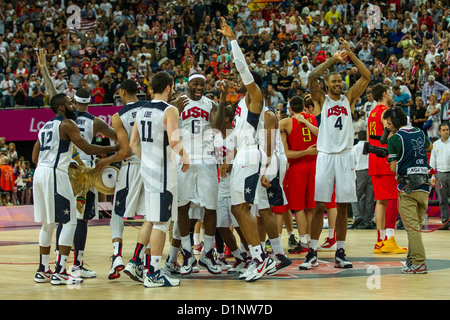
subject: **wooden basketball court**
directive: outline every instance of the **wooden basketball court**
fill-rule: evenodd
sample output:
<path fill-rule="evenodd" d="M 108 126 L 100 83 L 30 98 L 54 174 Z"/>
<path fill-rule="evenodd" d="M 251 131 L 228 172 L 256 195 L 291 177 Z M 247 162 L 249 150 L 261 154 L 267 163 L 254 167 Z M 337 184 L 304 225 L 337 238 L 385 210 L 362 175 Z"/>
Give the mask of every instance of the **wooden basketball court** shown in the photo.
<path fill-rule="evenodd" d="M 49 283 L 41 284 L 34 283 L 34 275 L 39 263 L 38 239 L 39 227 L 17 228 L 0 228 L 0 300 L 179 300 L 307 300 L 382 300 L 450 299 L 447 280 L 450 276 L 450 260 L 449 239 L 450 231 L 437 231 L 423 234 L 427 257 L 428 273 L 421 275 L 405 275 L 400 272 L 407 255 L 383 254 L 373 254 L 376 234 L 376 230 L 348 230 L 346 249 L 349 260 L 353 262 L 355 268 L 344 270 L 334 268 L 332 264 L 334 253 L 318 253 L 319 267 L 309 271 L 298 271 L 298 266 L 304 259 L 304 255 L 289 255 L 293 262 L 291 266 L 277 275 L 270 277 L 266 276 L 257 282 L 248 283 L 225 273 L 215 277 L 202 268 L 200 273 L 181 277 L 181 283 L 179 287 L 149 289 L 134 281 L 124 274 L 117 280 L 107 280 L 112 250 L 109 227 L 106 220 L 103 224 L 98 222 L 89 228 L 84 260 L 89 268 L 97 272 L 97 278 L 85 280 L 80 286 L 53 286 Z M 126 226 L 124 232 L 123 256 L 126 264 L 130 258 L 135 246 L 139 226 Z M 396 239 L 399 245 L 407 246 L 406 231 L 396 231 Z M 287 253 L 287 232 L 283 230 L 282 242 Z M 326 236 L 328 231 L 324 229 L 320 243 Z M 49 261 L 55 261 L 53 252 Z M 164 260 L 168 251 L 166 245 Z M 70 256 L 68 266 L 73 261 Z"/>

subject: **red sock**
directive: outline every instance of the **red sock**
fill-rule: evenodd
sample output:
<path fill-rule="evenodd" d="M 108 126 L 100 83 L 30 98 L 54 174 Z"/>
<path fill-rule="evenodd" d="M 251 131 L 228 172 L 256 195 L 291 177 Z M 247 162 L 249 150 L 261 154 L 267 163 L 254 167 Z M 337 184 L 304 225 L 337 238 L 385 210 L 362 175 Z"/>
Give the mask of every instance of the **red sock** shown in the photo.
<path fill-rule="evenodd" d="M 397 219 L 398 215 L 398 199 L 392 199 L 388 201 L 386 208 L 385 218 L 386 220 L 386 229 L 395 229 Z"/>

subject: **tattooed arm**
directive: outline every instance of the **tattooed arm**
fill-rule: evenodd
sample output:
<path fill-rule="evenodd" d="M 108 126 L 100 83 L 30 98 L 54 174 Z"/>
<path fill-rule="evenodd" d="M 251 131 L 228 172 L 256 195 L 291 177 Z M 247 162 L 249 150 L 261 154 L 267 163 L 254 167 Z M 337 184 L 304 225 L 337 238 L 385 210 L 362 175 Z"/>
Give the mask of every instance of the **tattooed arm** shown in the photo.
<path fill-rule="evenodd" d="M 50 97 L 51 98 L 57 94 L 58 94 L 58 92 L 55 87 L 53 80 L 50 75 L 47 67 L 46 58 L 46 53 L 45 49 L 41 48 L 37 54 L 38 62 L 37 60 L 37 65 L 39 68 L 43 77 L 45 86 L 47 92 Z"/>
<path fill-rule="evenodd" d="M 320 88 L 318 80 L 324 73 L 328 69 L 333 65 L 338 62 L 343 61 L 346 57 L 346 53 L 337 51 L 332 57 L 321 64 L 313 70 L 311 72 L 308 77 L 308 88 L 310 92 L 312 100 L 320 103 L 314 103 L 315 107 L 315 114 L 319 114 L 321 111 L 325 97 L 325 94 L 321 88 Z"/>

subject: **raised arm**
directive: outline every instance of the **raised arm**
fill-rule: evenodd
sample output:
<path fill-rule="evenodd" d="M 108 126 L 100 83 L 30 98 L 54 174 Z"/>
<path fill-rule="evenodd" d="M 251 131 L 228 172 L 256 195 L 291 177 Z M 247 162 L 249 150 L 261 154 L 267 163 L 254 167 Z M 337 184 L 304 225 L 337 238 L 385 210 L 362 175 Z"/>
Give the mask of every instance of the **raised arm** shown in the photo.
<path fill-rule="evenodd" d="M 46 50 L 42 48 L 40 48 L 37 54 L 37 60 L 38 58 L 37 65 L 41 72 L 44 81 L 45 87 L 47 92 L 50 97 L 51 98 L 57 94 L 58 94 L 58 92 L 55 87 L 53 80 L 50 75 L 47 67 L 46 58 Z"/>
<path fill-rule="evenodd" d="M 311 98 L 314 102 L 318 102 L 319 103 L 314 103 L 315 107 L 315 113 L 318 114 L 320 113 L 325 98 L 325 94 L 319 85 L 319 79 L 324 73 L 327 70 L 333 65 L 338 62 L 343 62 L 346 58 L 346 53 L 344 52 L 337 51 L 331 58 L 327 60 L 311 71 L 308 77 L 308 88 L 310 92 Z"/>
<path fill-rule="evenodd" d="M 249 110 L 254 113 L 260 113 L 262 109 L 262 105 L 263 97 L 262 93 L 259 87 L 255 82 L 253 76 L 250 71 L 246 62 L 245 57 L 241 50 L 234 34 L 230 26 L 226 22 L 222 16 L 222 20 L 221 29 L 216 30 L 222 34 L 230 39 L 232 55 L 235 66 L 238 71 L 245 86 L 250 97 L 250 101 L 247 101 Z"/>
<path fill-rule="evenodd" d="M 347 41 L 340 37 L 339 41 L 344 47 L 348 56 L 354 64 L 358 70 L 361 75 L 360 79 L 358 79 L 354 86 L 349 89 L 346 94 L 347 99 L 349 100 L 352 111 L 353 113 L 356 102 L 359 98 L 365 91 L 371 79 L 371 74 L 363 62 L 354 54 L 349 45 Z"/>
<path fill-rule="evenodd" d="M 118 141 L 117 135 L 114 129 L 109 126 L 105 121 L 100 118 L 96 117 L 94 120 L 94 136 L 95 136 L 99 133 L 112 140 L 117 141 Z"/>

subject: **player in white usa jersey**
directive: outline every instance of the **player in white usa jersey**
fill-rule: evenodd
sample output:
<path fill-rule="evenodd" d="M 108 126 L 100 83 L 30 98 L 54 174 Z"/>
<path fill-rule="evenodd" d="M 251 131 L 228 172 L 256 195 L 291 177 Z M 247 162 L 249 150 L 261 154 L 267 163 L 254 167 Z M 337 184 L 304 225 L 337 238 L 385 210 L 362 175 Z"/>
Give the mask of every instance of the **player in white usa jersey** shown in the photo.
<path fill-rule="evenodd" d="M 168 103 L 173 95 L 174 85 L 173 78 L 167 72 L 161 71 L 152 77 L 151 86 L 153 93 L 153 100 L 141 108 L 137 113 L 130 142 L 130 146 L 134 152 L 141 160 L 141 174 L 144 182 L 147 210 L 145 219 L 153 225 L 150 238 L 151 258 L 149 269 L 144 279 L 144 287 L 178 286 L 180 281 L 169 277 L 160 267 L 166 234 L 169 228 L 171 219 L 177 220 L 177 170 L 173 154 L 178 154 L 181 158 L 182 167 L 180 171 L 185 172 L 189 169 L 189 156 L 181 143 L 178 130 L 179 114 L 178 109 Z"/>
<path fill-rule="evenodd" d="M 207 79 L 202 74 L 194 73 L 189 76 L 187 103 L 180 112 L 180 134 L 183 144 L 188 151 L 191 161 L 190 170 L 185 173 L 181 172 L 178 175 L 179 197 L 179 205 L 178 220 L 175 227 L 179 229 L 180 241 L 174 236 L 172 246 L 177 247 L 181 241 L 183 257 L 183 264 L 180 271 L 182 275 L 189 274 L 196 263 L 191 246 L 191 241 L 189 231 L 190 224 L 189 209 L 192 202 L 204 208 L 203 222 L 205 230 L 203 238 L 204 242 L 203 250 L 200 255 L 199 264 L 207 268 L 210 273 L 215 274 L 221 273 L 220 267 L 216 264 L 213 256 L 217 219 L 218 178 L 213 145 L 213 130 L 222 126 L 224 117 L 223 112 L 224 106 L 219 106 L 213 101 L 203 95 Z"/>
<path fill-rule="evenodd" d="M 271 258 L 266 256 L 261 246 L 256 221 L 249 209 L 250 204 L 254 204 L 257 183 L 261 183 L 261 161 L 263 157 L 256 137 L 259 129 L 264 129 L 263 95 L 259 86 L 262 82 L 261 76 L 250 72 L 244 56 L 237 42 L 236 37 L 231 28 L 223 17 L 221 27 L 218 31 L 230 39 L 233 57 L 235 65 L 247 90 L 245 97 L 237 104 L 235 118 L 235 131 L 237 152 L 233 162 L 233 166 L 231 174 L 231 189 L 232 211 L 248 244 L 253 261 L 250 266 L 244 273 L 242 278 L 249 282 L 255 281 L 276 267 L 276 262 Z M 220 169 L 221 176 L 227 176 L 228 165 L 224 162 Z M 258 80 L 259 84 L 255 81 L 255 76 Z"/>
<path fill-rule="evenodd" d="M 344 247 L 347 231 L 347 203 L 356 201 L 356 176 L 354 168 L 355 162 L 351 152 L 354 134 L 352 116 L 356 102 L 365 90 L 371 78 L 371 73 L 352 51 L 345 39 L 339 39 L 345 51 L 337 51 L 334 56 L 314 69 L 308 77 L 308 85 L 316 110 L 316 114 L 320 113 L 321 121 L 319 127 L 317 146 L 318 153 L 316 165 L 315 188 L 315 197 L 316 205 L 311 223 L 311 245 L 305 261 L 300 266 L 300 270 L 307 270 L 318 265 L 317 254 L 318 241 L 323 225 L 323 214 L 326 208 L 326 204 L 331 201 L 333 190 L 335 190 L 337 207 L 336 230 L 337 249 L 335 256 L 335 268 L 352 268 L 352 264 L 346 258 Z M 327 95 L 320 89 L 318 79 L 329 67 L 336 63 L 345 61 L 348 55 L 362 76 L 346 93 L 342 95 L 343 83 L 341 75 L 333 72 L 328 74 L 326 82 L 329 91 Z"/>
<path fill-rule="evenodd" d="M 51 108 L 56 117 L 45 124 L 39 132 L 39 139 L 34 146 L 32 156 L 32 161 L 38 165 L 35 172 L 33 189 L 35 222 L 42 222 L 42 228 L 39 235 L 40 257 L 39 268 L 35 276 L 35 281 L 39 283 L 50 282 L 55 285 L 76 283 L 76 279 L 66 273 L 66 262 L 72 246 L 77 217 L 75 198 L 68 174 L 68 170 L 73 152 L 72 143 L 79 149 L 88 154 L 100 154 L 113 152 L 118 150 L 118 146 L 106 147 L 91 145 L 81 135 L 79 129 L 73 120 L 76 120 L 76 115 L 73 110 L 74 106 L 70 98 L 65 94 L 56 94 L 51 101 Z M 53 233 L 56 223 L 63 224 L 59 240 L 59 251 L 54 273 L 49 270 L 49 256 Z"/>
<path fill-rule="evenodd" d="M 119 112 L 113 115 L 111 123 L 117 135 L 117 139 L 121 148 L 117 153 L 109 157 L 99 160 L 96 166 L 99 169 L 114 162 L 122 162 L 114 195 L 114 205 L 111 216 L 110 227 L 113 250 L 112 264 L 108 275 L 108 279 L 115 279 L 120 277 L 120 271 L 125 269 L 122 254 L 124 223 L 123 218 L 133 217 L 137 214 L 144 215 L 145 211 L 144 191 L 140 169 L 140 160 L 132 151 L 129 145 L 136 114 L 140 107 L 149 102 L 145 100 L 139 100 L 137 96 L 138 87 L 135 81 L 131 79 L 126 79 L 120 84 L 119 95 L 125 105 Z M 139 231 L 138 239 L 132 260 L 136 263 L 125 270 L 125 273 L 133 279 L 138 277 L 137 273 L 141 274 L 143 256 L 150 253 L 141 243 L 140 238 L 149 240 L 151 227 L 148 223 L 144 222 Z"/>

